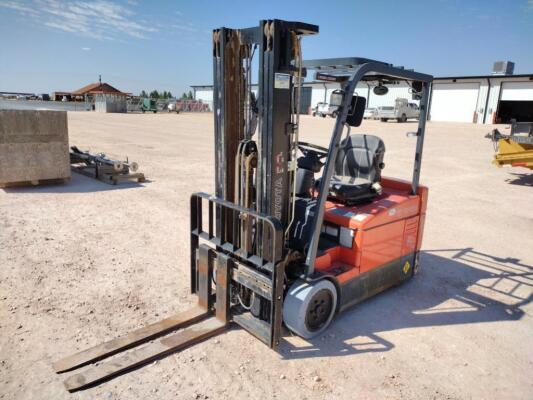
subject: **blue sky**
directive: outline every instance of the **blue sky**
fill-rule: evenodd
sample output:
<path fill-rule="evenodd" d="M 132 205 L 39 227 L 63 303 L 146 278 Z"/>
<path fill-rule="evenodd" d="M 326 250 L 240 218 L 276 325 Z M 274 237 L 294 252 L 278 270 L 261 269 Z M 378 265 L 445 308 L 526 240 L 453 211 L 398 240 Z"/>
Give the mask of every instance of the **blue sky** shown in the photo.
<path fill-rule="evenodd" d="M 482 74 L 490 73 L 492 62 L 498 60 L 510 60 L 516 63 L 515 73 L 533 73 L 533 0 L 425 0 L 277 1 L 232 1 L 116 1 L 0 0 L 0 91 L 51 92 L 57 90 L 75 90 L 98 79 L 98 75 L 121 90 L 137 94 L 141 90 L 171 90 L 175 95 L 188 89 L 191 84 L 212 83 L 211 30 L 216 27 L 246 27 L 256 25 L 260 19 L 275 18 L 313 23 L 320 26 L 320 35 L 303 39 L 304 58 L 359 56 L 382 60 L 438 76 Z"/>

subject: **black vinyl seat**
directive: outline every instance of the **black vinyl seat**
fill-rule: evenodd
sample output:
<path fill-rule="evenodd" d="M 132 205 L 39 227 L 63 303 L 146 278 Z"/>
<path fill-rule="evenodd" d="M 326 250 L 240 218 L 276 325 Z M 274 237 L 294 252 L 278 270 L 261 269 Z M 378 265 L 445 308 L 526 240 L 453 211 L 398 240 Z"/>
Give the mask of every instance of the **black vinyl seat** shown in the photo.
<path fill-rule="evenodd" d="M 385 146 L 383 141 L 379 137 L 372 135 L 354 134 L 349 136 L 340 143 L 340 147 L 335 164 L 335 172 L 330 183 L 329 194 L 336 199 L 347 204 L 353 204 L 370 200 L 381 193 L 381 170 L 385 167 L 383 162 L 385 151 Z"/>

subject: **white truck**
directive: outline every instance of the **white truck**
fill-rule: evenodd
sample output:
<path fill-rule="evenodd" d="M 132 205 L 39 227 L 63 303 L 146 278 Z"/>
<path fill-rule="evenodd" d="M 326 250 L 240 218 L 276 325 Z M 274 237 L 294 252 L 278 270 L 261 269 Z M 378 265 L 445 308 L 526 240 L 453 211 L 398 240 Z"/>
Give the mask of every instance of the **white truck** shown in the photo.
<path fill-rule="evenodd" d="M 329 115 L 333 118 L 336 118 L 338 109 L 338 106 L 333 106 L 328 103 L 323 102 L 319 102 L 316 107 L 313 111 L 312 115 L 315 116 L 320 116 L 324 118 Z"/>
<path fill-rule="evenodd" d="M 399 122 L 405 122 L 409 119 L 418 119 L 420 113 L 418 105 L 415 103 L 408 102 L 408 100 L 404 98 L 396 98 L 394 106 L 383 106 L 377 107 L 375 118 L 383 122 L 386 122 L 390 119 L 395 119 Z"/>

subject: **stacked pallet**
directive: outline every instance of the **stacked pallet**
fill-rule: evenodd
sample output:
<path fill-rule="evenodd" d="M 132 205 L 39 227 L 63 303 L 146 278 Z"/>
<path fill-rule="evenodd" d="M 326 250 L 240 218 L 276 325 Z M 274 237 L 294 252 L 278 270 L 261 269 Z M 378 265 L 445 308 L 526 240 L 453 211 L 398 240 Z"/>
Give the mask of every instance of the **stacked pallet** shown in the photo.
<path fill-rule="evenodd" d="M 61 181 L 70 178 L 70 168 L 68 138 L 67 113 L 63 111 L 9 110 L 0 110 L 0 187 L 4 187 L 28 184 L 37 184 Z"/>

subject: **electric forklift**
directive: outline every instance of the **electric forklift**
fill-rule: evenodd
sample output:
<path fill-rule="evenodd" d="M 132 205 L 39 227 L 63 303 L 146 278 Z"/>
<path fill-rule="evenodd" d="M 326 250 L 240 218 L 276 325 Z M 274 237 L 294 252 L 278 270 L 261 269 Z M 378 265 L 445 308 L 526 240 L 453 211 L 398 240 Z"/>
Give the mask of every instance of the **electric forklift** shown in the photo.
<path fill-rule="evenodd" d="M 195 307 L 106 343 L 78 353 L 54 363 L 57 373 L 93 364 L 65 381 L 66 389 L 73 391 L 94 385 L 224 331 L 230 323 L 238 325 L 275 350 L 280 344 L 283 325 L 299 336 L 310 339 L 324 332 L 336 314 L 365 299 L 411 278 L 418 268 L 428 192 L 419 182 L 429 90 L 432 76 L 373 60 L 358 57 L 303 61 L 301 47 L 302 37 L 319 33 L 317 25 L 279 20 L 262 20 L 258 26 L 242 29 L 219 28 L 213 31 L 215 176 L 215 194 L 194 193 L 190 201 L 190 287 L 199 300 Z M 382 176 L 386 146 L 379 137 L 369 134 L 350 134 L 350 128 L 361 125 L 366 99 L 353 94 L 360 81 L 376 84 L 375 93 L 385 93 L 387 85 L 406 81 L 420 106 L 412 182 Z M 333 92 L 329 103 L 339 108 L 328 148 L 299 141 L 300 88 L 308 71 L 315 71 L 315 79 L 338 83 L 340 88 Z M 252 81 L 260 85 L 256 96 L 252 91 Z"/>

